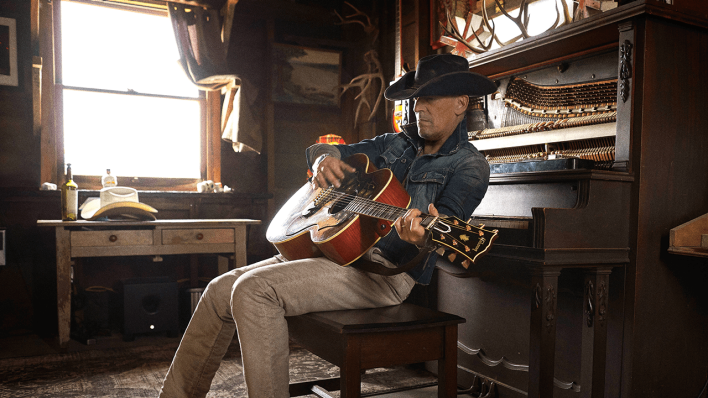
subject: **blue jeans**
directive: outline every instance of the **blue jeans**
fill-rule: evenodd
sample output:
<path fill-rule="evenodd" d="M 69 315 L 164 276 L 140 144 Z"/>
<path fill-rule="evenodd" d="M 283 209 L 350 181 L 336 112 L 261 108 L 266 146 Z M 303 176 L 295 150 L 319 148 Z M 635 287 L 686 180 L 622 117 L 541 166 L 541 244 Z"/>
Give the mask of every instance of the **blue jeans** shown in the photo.
<path fill-rule="evenodd" d="M 205 290 L 192 317 L 164 381 L 159 397 L 204 397 L 209 390 L 213 378 L 237 330 L 242 356 L 245 381 L 249 398 L 272 397 L 289 397 L 289 371 L 288 367 L 289 341 L 285 317 L 320 311 L 379 307 L 397 305 L 407 298 L 415 282 L 405 273 L 389 277 L 373 274 L 350 267 L 342 267 L 323 257 L 288 262 L 279 255 L 270 259 L 226 273 L 211 281 Z M 373 249 L 364 257 L 388 266 L 394 266 L 379 254 L 379 249 Z"/>

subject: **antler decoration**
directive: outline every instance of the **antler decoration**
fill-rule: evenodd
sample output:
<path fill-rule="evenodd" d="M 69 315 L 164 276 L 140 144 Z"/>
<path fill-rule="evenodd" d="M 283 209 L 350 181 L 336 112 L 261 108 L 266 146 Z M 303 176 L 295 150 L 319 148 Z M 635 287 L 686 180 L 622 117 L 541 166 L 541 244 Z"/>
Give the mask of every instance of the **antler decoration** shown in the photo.
<path fill-rule="evenodd" d="M 380 105 L 384 90 L 384 81 L 383 70 L 376 51 L 370 50 L 364 54 L 364 60 L 368 66 L 368 73 L 360 75 L 351 80 L 350 83 L 338 86 L 343 88 L 340 96 L 350 88 L 355 87 L 361 88 L 361 92 L 354 99 L 360 101 L 356 108 L 354 128 L 357 127 L 360 111 L 365 106 L 369 108 L 370 114 L 367 120 L 371 121 Z M 376 102 L 372 108 L 369 102 L 369 98 L 373 93 L 374 82 L 380 79 L 380 87 L 378 95 L 376 97 Z"/>
<path fill-rule="evenodd" d="M 384 81 L 383 68 L 378 58 L 378 54 L 374 49 L 367 51 L 364 55 L 364 61 L 367 66 L 367 73 L 362 74 L 352 79 L 349 83 L 338 86 L 343 89 L 340 94 L 340 98 L 350 88 L 358 87 L 361 91 L 354 99 L 359 101 L 356 110 L 354 120 L 354 129 L 357 127 L 360 113 L 364 107 L 368 108 L 370 112 L 367 121 L 372 120 L 382 100 L 385 87 Z M 341 25 L 348 24 L 359 24 L 364 28 L 364 32 L 368 35 L 372 35 L 371 44 L 375 43 L 377 39 L 379 31 L 375 24 L 371 20 L 367 14 L 361 11 L 345 0 L 344 4 L 354 10 L 353 14 L 343 17 L 335 10 L 334 12 L 340 20 L 337 24 Z M 375 81 L 380 81 L 378 95 L 375 91 Z M 370 101 L 373 101 L 374 95 L 376 98 L 372 108 Z"/>
<path fill-rule="evenodd" d="M 446 35 L 441 37 L 441 43 L 454 47 L 453 53 L 467 57 L 467 53 L 480 54 L 491 49 L 493 40 L 500 46 L 508 45 L 521 39 L 530 37 L 528 30 L 530 15 L 528 9 L 528 0 L 521 0 L 517 17 L 512 17 L 499 0 L 494 0 L 495 4 L 504 16 L 510 20 L 518 27 L 520 34 L 504 42 L 499 39 L 496 33 L 494 20 L 489 17 L 484 1 L 481 5 L 482 20 L 476 29 L 472 26 L 472 22 L 474 13 L 470 12 L 467 13 L 464 31 L 460 33 L 452 11 L 447 4 L 445 7 L 447 23 L 439 22 Z M 552 26 L 545 31 L 553 30 L 572 21 L 566 2 L 562 0 L 555 0 L 556 18 Z M 561 23 L 561 11 L 558 5 L 560 1 L 564 18 Z M 490 34 L 488 40 L 481 37 L 484 33 Z M 473 34 L 467 35 L 468 30 Z"/>
<path fill-rule="evenodd" d="M 334 12 L 340 20 L 339 25 L 350 24 L 360 24 L 364 28 L 364 32 L 368 34 L 373 34 L 372 43 L 374 43 L 378 36 L 378 28 L 373 24 L 372 24 L 371 20 L 367 14 L 361 11 L 348 2 L 344 0 L 344 4 L 345 4 L 352 8 L 355 12 L 354 14 L 343 17 L 335 10 Z M 362 17 L 363 20 L 355 19 L 358 17 Z"/>

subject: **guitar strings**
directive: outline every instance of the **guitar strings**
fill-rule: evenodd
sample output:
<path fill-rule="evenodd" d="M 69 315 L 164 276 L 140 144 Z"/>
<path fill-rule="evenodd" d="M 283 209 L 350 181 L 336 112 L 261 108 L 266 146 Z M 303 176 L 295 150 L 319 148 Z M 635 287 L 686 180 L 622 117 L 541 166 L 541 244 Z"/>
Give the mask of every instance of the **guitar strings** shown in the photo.
<path fill-rule="evenodd" d="M 391 221 L 405 213 L 406 210 L 396 206 L 374 201 L 370 199 L 354 195 L 336 191 L 332 191 L 325 194 L 323 198 L 327 199 L 331 198 L 336 204 L 339 204 L 349 200 L 346 204 L 345 209 L 351 207 L 352 205 L 357 206 L 361 206 L 368 205 L 372 213 L 374 212 L 381 217 L 387 214 L 394 217 Z"/>
<path fill-rule="evenodd" d="M 349 200 L 344 209 L 348 209 L 352 204 L 361 206 L 362 205 L 369 205 L 373 210 L 377 210 L 379 217 L 383 216 L 380 212 L 395 215 L 394 219 L 399 217 L 404 214 L 407 210 L 396 206 L 374 201 L 374 200 L 338 191 L 331 191 L 324 194 L 324 199 L 330 199 L 336 204 Z M 450 238 L 450 244 L 443 244 L 451 249 L 463 255 L 466 259 L 461 262 L 466 269 L 469 265 L 470 261 L 470 257 L 465 253 L 471 250 L 469 246 L 452 235 L 441 234 L 441 240 L 444 241 L 446 235 Z M 452 228 L 467 232 L 471 231 L 471 227 L 467 224 L 463 227 L 453 223 L 444 223 Z M 456 255 L 452 253 L 446 257 L 452 262 L 454 262 Z M 459 251 L 453 247 L 460 245 Z M 349 211 L 358 212 L 353 210 Z M 393 221 L 393 219 L 388 220 Z"/>
<path fill-rule="evenodd" d="M 370 199 L 342 192 L 333 191 L 326 194 L 324 197 L 333 200 L 336 205 L 348 199 L 350 200 L 345 207 L 345 209 L 350 208 L 351 204 L 358 205 L 368 205 L 375 211 L 388 213 L 394 216 L 394 218 L 389 220 L 392 221 L 401 216 L 408 210 L 392 205 L 375 201 Z M 447 223 L 445 224 L 456 229 L 469 231 L 469 229 L 452 223 Z"/>
<path fill-rule="evenodd" d="M 347 209 L 353 204 L 358 205 L 369 205 L 371 208 L 380 212 L 386 212 L 395 216 L 394 218 L 388 220 L 392 221 L 404 214 L 408 210 L 406 209 L 385 203 L 377 202 L 374 200 L 338 191 L 332 191 L 325 194 L 325 198 L 328 198 L 332 200 L 337 204 L 344 202 L 345 200 L 349 200 L 349 201 L 344 208 Z M 471 231 L 467 224 L 463 222 L 463 226 L 457 225 L 453 223 L 444 223 L 452 228 L 458 229 L 464 231 Z M 483 228 L 479 228 L 480 230 L 484 230 Z"/>

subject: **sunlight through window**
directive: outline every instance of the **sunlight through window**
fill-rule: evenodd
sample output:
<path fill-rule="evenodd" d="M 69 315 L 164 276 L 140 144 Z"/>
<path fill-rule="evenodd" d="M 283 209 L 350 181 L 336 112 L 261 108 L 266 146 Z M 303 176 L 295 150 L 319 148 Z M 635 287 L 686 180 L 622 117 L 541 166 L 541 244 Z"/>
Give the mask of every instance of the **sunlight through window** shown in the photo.
<path fill-rule="evenodd" d="M 65 1 L 62 5 L 62 60 L 64 92 L 64 144 L 65 162 L 71 163 L 75 175 L 102 175 L 108 167 L 115 175 L 135 177 L 200 178 L 200 133 L 201 119 L 199 93 L 182 69 L 169 17 Z"/>

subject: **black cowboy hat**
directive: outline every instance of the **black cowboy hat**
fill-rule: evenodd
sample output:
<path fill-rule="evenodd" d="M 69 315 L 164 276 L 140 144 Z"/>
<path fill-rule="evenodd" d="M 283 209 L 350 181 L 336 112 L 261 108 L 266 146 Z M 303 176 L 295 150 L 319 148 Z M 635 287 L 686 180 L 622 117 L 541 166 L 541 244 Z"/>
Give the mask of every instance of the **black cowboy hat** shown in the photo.
<path fill-rule="evenodd" d="M 384 95 L 389 100 L 401 100 L 426 96 L 450 96 L 467 95 L 473 97 L 478 97 L 492 93 L 497 90 L 496 84 L 485 76 L 469 71 L 468 61 L 463 57 L 452 54 L 434 54 L 420 59 L 416 71 L 410 71 L 387 88 Z"/>

